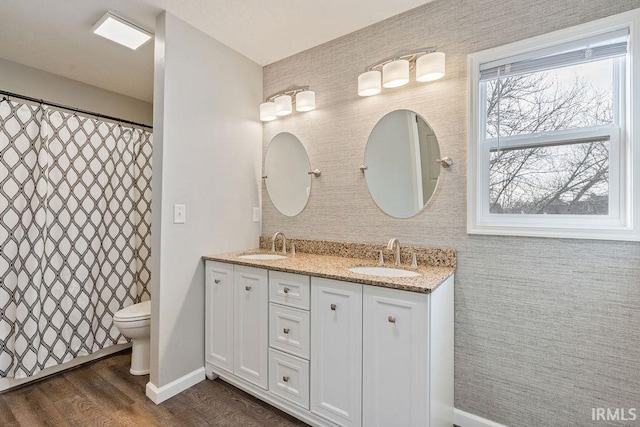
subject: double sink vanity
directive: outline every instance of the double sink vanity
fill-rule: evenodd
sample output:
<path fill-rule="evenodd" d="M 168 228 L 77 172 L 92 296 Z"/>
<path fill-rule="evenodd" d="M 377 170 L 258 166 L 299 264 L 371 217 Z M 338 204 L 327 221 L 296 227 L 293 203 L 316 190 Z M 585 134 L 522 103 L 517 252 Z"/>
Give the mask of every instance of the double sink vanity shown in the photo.
<path fill-rule="evenodd" d="M 454 250 L 417 247 L 401 247 L 397 239 L 391 239 L 388 245 L 346 243 L 297 239 L 288 245 L 281 232 L 271 238 L 261 237 L 259 250 L 206 256 L 206 343 L 205 368 L 208 379 L 220 378 L 309 424 L 317 426 L 448 427 L 453 426 L 454 274 L 456 259 Z M 419 114 L 408 110 L 395 110 L 382 117 L 371 131 L 360 170 L 373 201 L 385 214 L 398 219 L 416 216 L 427 207 L 437 190 L 441 169 L 451 166 L 452 160 L 441 156 L 435 132 Z M 273 137 L 266 151 L 262 178 L 271 203 L 281 216 L 279 222 L 298 215 L 309 205 L 315 179 L 321 179 L 321 170 L 313 169 L 304 145 L 294 134 L 282 131 Z M 276 240 L 283 242 L 276 252 Z"/>
<path fill-rule="evenodd" d="M 209 379 L 220 378 L 309 424 L 319 426 L 451 426 L 453 422 L 453 287 L 455 264 L 455 250 L 414 247 L 401 248 L 397 240 L 383 245 L 297 240 L 284 251 L 271 250 L 271 239 L 262 237 L 259 250 L 206 256 L 206 372 Z"/>

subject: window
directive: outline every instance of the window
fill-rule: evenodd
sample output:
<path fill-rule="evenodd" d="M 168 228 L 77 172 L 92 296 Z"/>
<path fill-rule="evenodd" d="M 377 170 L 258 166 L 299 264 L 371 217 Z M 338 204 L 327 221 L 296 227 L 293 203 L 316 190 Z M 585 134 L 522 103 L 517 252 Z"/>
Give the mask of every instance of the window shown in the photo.
<path fill-rule="evenodd" d="M 635 11 L 474 54 L 469 56 L 470 103 L 468 197 L 468 233 L 633 240 L 640 240 L 638 207 L 640 182 L 634 189 L 632 177 L 637 176 L 640 150 L 636 131 L 631 119 L 637 89 L 631 75 L 633 69 L 634 29 L 638 27 L 638 12 Z"/>

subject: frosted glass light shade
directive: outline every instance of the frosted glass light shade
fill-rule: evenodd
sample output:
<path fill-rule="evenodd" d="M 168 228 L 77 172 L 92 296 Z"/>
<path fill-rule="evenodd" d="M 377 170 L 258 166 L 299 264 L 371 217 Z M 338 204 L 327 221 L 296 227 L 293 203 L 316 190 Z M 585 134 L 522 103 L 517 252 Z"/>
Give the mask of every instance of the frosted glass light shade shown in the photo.
<path fill-rule="evenodd" d="M 377 70 L 373 70 L 360 74 L 358 78 L 358 96 L 371 96 L 380 93 L 381 89 L 381 72 Z"/>
<path fill-rule="evenodd" d="M 305 112 L 310 111 L 315 109 L 315 91 L 305 90 L 296 94 L 296 111 L 301 112 Z"/>
<path fill-rule="evenodd" d="M 410 66 L 409 61 L 402 59 L 390 62 L 384 65 L 382 70 L 383 76 L 383 87 L 388 88 L 393 88 L 403 86 L 409 82 L 409 70 Z"/>
<path fill-rule="evenodd" d="M 416 61 L 416 81 L 421 82 L 426 82 L 436 80 L 444 76 L 445 74 L 445 54 L 442 52 L 433 52 L 419 57 Z"/>
<path fill-rule="evenodd" d="M 147 31 L 117 16 L 107 12 L 94 25 L 92 31 L 96 34 L 134 50 L 141 46 L 151 39 L 152 35 Z"/>
<path fill-rule="evenodd" d="M 290 95 L 282 95 L 275 98 L 274 103 L 275 101 L 276 115 L 279 116 L 284 116 L 288 115 L 292 113 L 292 99 Z"/>
<path fill-rule="evenodd" d="M 274 103 L 272 102 L 265 102 L 260 104 L 260 120 L 263 121 L 269 121 L 274 120 L 277 118 L 276 113 L 276 107 Z"/>

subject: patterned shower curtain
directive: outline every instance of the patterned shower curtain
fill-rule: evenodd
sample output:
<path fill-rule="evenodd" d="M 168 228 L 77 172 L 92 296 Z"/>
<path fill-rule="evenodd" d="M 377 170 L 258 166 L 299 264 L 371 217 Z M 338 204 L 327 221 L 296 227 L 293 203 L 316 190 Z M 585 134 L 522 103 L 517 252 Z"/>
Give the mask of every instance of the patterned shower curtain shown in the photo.
<path fill-rule="evenodd" d="M 118 343 L 127 342 L 112 323 L 114 313 L 125 306 L 150 298 L 149 286 L 150 278 L 151 166 L 152 136 L 149 132 L 37 106 L 1 100 L 0 110 L 0 377 L 23 378 L 31 376 L 41 370 Z"/>

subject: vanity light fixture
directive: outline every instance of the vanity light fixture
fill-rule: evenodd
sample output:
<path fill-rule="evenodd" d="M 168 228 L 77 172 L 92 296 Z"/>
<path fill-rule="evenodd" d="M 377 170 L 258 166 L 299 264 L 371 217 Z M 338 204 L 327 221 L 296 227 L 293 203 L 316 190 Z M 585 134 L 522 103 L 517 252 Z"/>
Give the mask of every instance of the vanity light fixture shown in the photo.
<path fill-rule="evenodd" d="M 422 55 L 416 59 L 416 81 L 421 82 L 427 82 L 436 80 L 444 76 L 445 72 L 445 54 L 442 52 L 433 52 L 433 53 Z"/>
<path fill-rule="evenodd" d="M 111 12 L 107 12 L 95 23 L 92 29 L 93 33 L 127 47 L 133 50 L 135 50 L 147 42 L 153 37 L 151 33 L 136 25 L 116 15 Z"/>
<path fill-rule="evenodd" d="M 284 116 L 288 115 L 292 113 L 292 96 L 284 94 L 286 95 L 281 95 L 274 99 L 276 110 L 276 116 Z"/>
<path fill-rule="evenodd" d="M 311 111 L 315 109 L 315 92 L 308 90 L 299 91 L 295 96 L 296 111 L 301 112 L 306 112 Z"/>
<path fill-rule="evenodd" d="M 361 96 L 370 96 L 375 95 L 381 92 L 381 71 L 377 70 L 373 70 L 365 72 L 359 75 L 358 80 L 358 94 Z"/>
<path fill-rule="evenodd" d="M 445 72 L 445 53 L 437 51 L 437 47 L 434 46 L 413 51 L 401 53 L 370 66 L 358 77 L 358 95 L 363 96 L 371 96 L 380 93 L 381 87 L 388 88 L 393 88 L 402 86 L 408 83 L 410 78 L 410 70 L 415 68 L 416 72 L 416 81 L 421 82 L 426 82 L 436 80 L 444 76 Z"/>
<path fill-rule="evenodd" d="M 266 98 L 265 102 L 260 104 L 260 121 L 271 121 L 281 116 L 285 116 L 291 114 L 293 110 L 293 104 L 295 104 L 297 112 L 306 112 L 315 109 L 315 92 L 310 90 L 305 86 L 277 93 Z"/>
<path fill-rule="evenodd" d="M 382 69 L 383 83 L 383 88 L 393 88 L 402 86 L 408 83 L 409 81 L 410 64 L 408 60 L 404 59 L 397 59 L 383 65 Z"/>
<path fill-rule="evenodd" d="M 276 111 L 276 107 L 274 102 L 267 102 L 260 104 L 260 120 L 263 121 L 271 121 L 276 119 L 277 118 Z"/>

